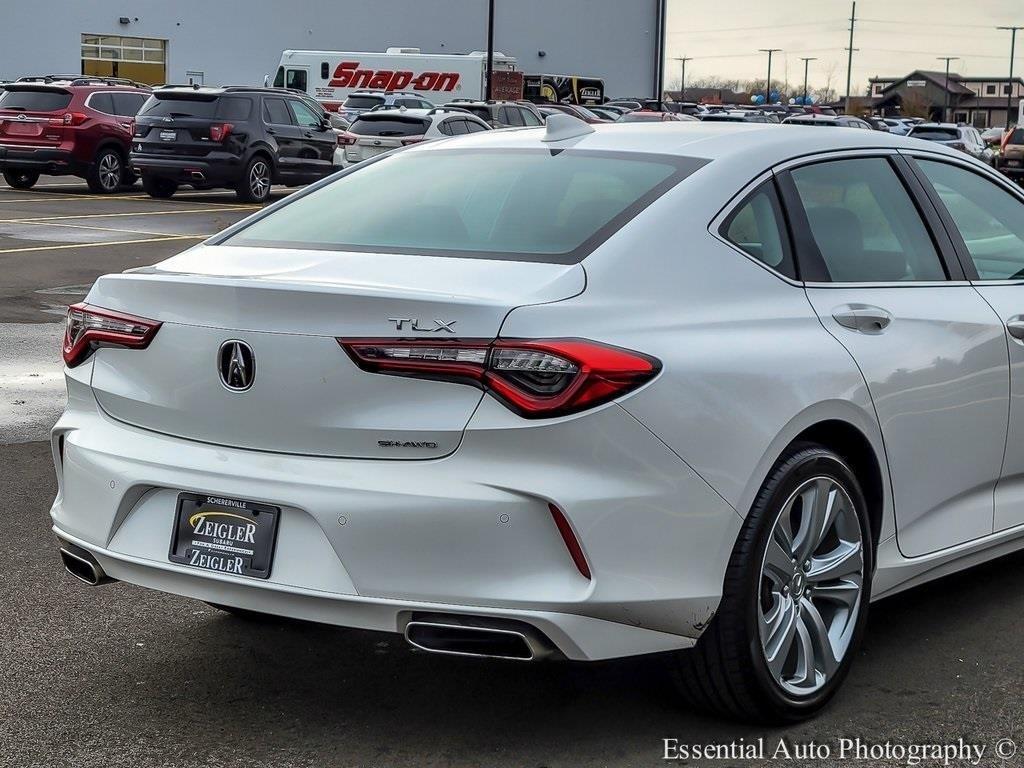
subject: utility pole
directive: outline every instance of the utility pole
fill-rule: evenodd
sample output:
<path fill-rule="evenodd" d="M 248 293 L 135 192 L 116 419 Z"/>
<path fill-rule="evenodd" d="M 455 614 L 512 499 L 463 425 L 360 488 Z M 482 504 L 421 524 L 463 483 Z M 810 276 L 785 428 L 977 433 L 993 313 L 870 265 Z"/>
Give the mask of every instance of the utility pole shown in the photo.
<path fill-rule="evenodd" d="M 770 82 L 771 78 L 771 71 L 772 57 L 775 52 L 779 52 L 783 49 L 775 48 L 771 48 L 767 49 L 759 49 L 760 52 L 764 52 L 768 54 L 768 67 L 765 97 L 765 106 L 769 105 L 771 88 Z"/>
<path fill-rule="evenodd" d="M 492 82 L 494 51 L 494 22 L 495 0 L 488 0 L 487 58 L 486 69 L 485 100 L 489 101 L 492 100 Z"/>
<path fill-rule="evenodd" d="M 944 90 L 945 92 L 944 101 L 943 122 L 950 122 L 949 117 L 949 78 L 950 62 L 954 60 L 959 60 L 959 57 L 937 57 L 938 60 L 945 61 L 945 82 Z"/>
<path fill-rule="evenodd" d="M 680 97 L 680 102 L 685 102 L 686 74 L 686 63 L 692 59 L 692 57 L 687 57 L 675 57 L 675 60 L 681 62 L 681 74 Z"/>
<path fill-rule="evenodd" d="M 1012 103 L 1013 95 L 1013 79 L 1015 48 L 1015 41 L 1017 31 L 1024 29 L 1024 26 L 999 26 L 996 30 L 1007 31 L 1011 31 L 1010 65 L 1007 98 L 1007 107 L 1006 130 L 1009 130 L 1011 122 Z"/>
<path fill-rule="evenodd" d="M 853 46 L 856 17 L 856 3 L 855 0 L 852 4 L 849 33 L 848 60 L 848 67 L 846 87 L 845 106 L 845 112 L 849 115 L 851 107 L 851 91 L 852 69 L 852 57 L 855 50 Z"/>
<path fill-rule="evenodd" d="M 807 106 L 808 90 L 808 76 L 809 62 L 816 60 L 818 59 L 815 57 L 801 57 L 801 59 L 804 63 L 804 77 L 803 92 L 802 105 Z"/>

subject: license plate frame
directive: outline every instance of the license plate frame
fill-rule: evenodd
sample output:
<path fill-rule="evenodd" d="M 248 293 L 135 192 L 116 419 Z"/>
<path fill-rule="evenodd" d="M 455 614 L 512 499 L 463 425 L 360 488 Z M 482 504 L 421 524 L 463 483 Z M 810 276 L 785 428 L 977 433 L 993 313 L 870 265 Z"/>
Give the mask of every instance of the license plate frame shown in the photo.
<path fill-rule="evenodd" d="M 246 500 L 183 491 L 177 497 L 168 557 L 170 561 L 201 570 L 260 579 L 268 579 L 272 570 L 281 511 L 279 507 Z"/>

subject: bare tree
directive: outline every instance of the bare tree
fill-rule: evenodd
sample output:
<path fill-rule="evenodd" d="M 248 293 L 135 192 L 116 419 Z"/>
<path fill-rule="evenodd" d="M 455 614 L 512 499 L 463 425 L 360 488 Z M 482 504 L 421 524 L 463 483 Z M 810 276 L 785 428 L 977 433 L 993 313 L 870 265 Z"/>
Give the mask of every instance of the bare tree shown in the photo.
<path fill-rule="evenodd" d="M 908 89 L 909 92 L 902 98 L 902 108 L 900 114 L 905 117 L 911 117 L 930 118 L 930 105 L 928 99 L 922 94 L 914 92 L 912 89 Z"/>

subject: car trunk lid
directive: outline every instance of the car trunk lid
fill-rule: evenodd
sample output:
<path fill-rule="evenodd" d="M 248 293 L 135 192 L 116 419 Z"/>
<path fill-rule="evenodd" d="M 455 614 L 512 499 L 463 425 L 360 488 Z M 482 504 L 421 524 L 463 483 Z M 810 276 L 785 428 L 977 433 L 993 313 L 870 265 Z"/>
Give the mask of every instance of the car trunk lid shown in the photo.
<path fill-rule="evenodd" d="M 456 448 L 466 424 L 483 395 L 466 384 L 377 376 L 360 370 L 336 341 L 336 337 L 494 339 L 509 311 L 517 306 L 555 301 L 581 293 L 585 282 L 582 266 L 474 259 L 216 246 L 201 246 L 147 270 L 100 278 L 86 303 L 163 322 L 153 342 L 144 350 L 104 349 L 95 355 L 92 385 L 101 408 L 116 419 L 147 429 L 214 444 L 295 454 L 367 458 L 422 459 L 444 456 Z M 232 391 L 224 385 L 222 345 L 237 340 L 251 348 L 256 376 L 246 391 Z"/>
<path fill-rule="evenodd" d="M 50 86 L 9 84 L 0 93 L 0 144 L 19 146 L 58 146 L 64 138 L 64 117 L 71 100 L 71 92 L 64 88 Z"/>

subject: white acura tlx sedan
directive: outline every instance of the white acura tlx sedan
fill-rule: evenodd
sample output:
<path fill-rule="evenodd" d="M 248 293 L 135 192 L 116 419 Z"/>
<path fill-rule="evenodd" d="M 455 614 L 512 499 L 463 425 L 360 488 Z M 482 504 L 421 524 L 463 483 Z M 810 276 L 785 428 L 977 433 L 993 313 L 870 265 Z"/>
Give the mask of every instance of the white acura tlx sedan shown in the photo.
<path fill-rule="evenodd" d="M 664 651 L 690 697 L 714 711 L 749 720 L 792 721 L 819 711 L 846 677 L 864 631 L 869 602 L 1024 546 L 1024 203 L 1021 190 L 960 152 L 876 132 L 746 124 L 588 125 L 557 115 L 543 128 L 481 133 L 388 153 L 308 188 L 160 265 L 99 278 L 83 303 L 70 307 L 63 350 L 70 403 L 51 436 L 60 489 L 50 513 L 67 570 L 90 584 L 119 579 L 223 607 L 397 633 L 425 651 L 526 660 L 548 656 L 585 661 Z"/>

